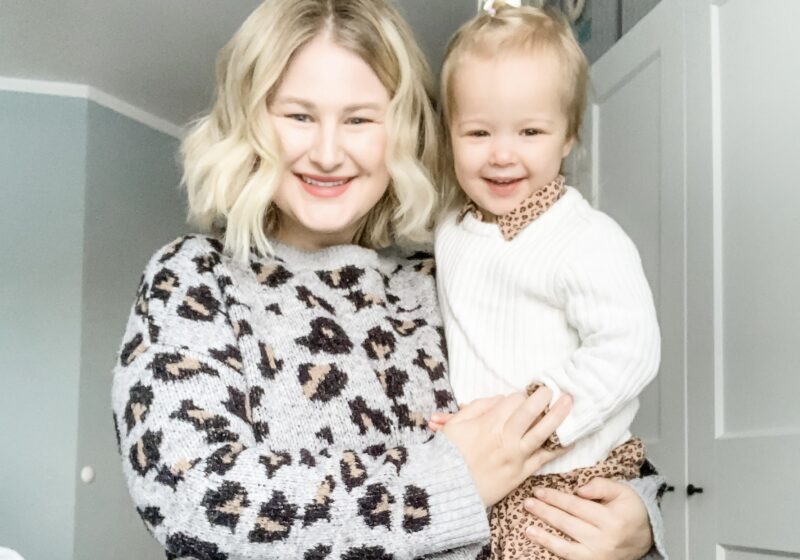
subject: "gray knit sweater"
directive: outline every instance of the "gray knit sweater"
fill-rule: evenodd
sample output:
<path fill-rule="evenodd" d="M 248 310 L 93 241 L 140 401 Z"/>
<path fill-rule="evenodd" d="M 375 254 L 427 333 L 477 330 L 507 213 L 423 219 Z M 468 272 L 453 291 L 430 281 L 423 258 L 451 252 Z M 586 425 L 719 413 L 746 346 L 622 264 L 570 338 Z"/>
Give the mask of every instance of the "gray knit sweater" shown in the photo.
<path fill-rule="evenodd" d="M 475 558 L 489 538 L 488 521 L 476 488 L 460 453 L 442 434 L 432 435 L 425 424 L 432 411 L 455 407 L 446 376 L 445 352 L 430 255 L 375 251 L 346 245 L 308 254 L 276 243 L 274 258 L 253 257 L 246 265 L 229 260 L 214 238 L 186 236 L 159 250 L 146 267 L 126 330 L 114 376 L 112 400 L 124 471 L 133 500 L 146 526 L 173 557 L 221 560 L 288 558 L 318 559 Z M 659 481 L 649 476 L 637 487 L 653 517 L 657 539 L 661 531 L 654 495 Z"/>

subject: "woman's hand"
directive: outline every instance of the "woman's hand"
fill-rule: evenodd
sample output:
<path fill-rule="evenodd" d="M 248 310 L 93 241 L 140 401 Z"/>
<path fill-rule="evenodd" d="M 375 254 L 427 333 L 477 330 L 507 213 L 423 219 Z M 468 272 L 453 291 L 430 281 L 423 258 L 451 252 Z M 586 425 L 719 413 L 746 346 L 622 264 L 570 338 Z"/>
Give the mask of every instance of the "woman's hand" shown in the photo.
<path fill-rule="evenodd" d="M 543 387 L 528 397 L 523 393 L 474 401 L 464 407 L 447 421 L 442 430 L 445 436 L 459 448 L 475 481 L 484 505 L 492 506 L 546 463 L 565 452 L 541 450 L 541 446 L 566 417 L 571 407 L 571 400 L 569 396 L 562 397 L 545 413 L 552 396 L 551 391 Z"/>
<path fill-rule="evenodd" d="M 436 432 L 441 430 L 448 421 L 454 417 L 454 413 L 440 412 L 434 412 L 428 422 L 428 426 L 430 430 Z"/>
<path fill-rule="evenodd" d="M 546 523 L 572 538 L 572 542 L 538 529 L 530 528 L 525 532 L 528 538 L 566 560 L 635 560 L 644 556 L 651 548 L 653 543 L 648 514 L 643 503 L 635 491 L 625 484 L 597 477 L 578 490 L 577 496 L 550 489 L 537 489 L 534 493 L 536 497 L 525 500 L 525 508 Z"/>

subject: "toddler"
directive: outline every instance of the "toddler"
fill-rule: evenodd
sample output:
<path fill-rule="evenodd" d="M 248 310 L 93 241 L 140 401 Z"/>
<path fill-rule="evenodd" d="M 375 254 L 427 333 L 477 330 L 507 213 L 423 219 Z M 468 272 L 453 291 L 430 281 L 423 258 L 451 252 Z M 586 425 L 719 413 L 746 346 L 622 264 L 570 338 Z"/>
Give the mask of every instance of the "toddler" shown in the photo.
<path fill-rule="evenodd" d="M 545 446 L 573 446 L 569 452 L 552 461 L 492 509 L 492 558 L 555 558 L 526 538 L 523 530 L 531 524 L 557 532 L 524 512 L 521 501 L 538 485 L 573 492 L 596 476 L 620 479 L 637 478 L 645 457 L 641 440 L 631 438 L 629 428 L 638 408 L 638 394 L 656 376 L 660 355 L 660 337 L 652 298 L 635 245 L 611 218 L 591 207 L 576 189 L 565 185 L 561 163 L 578 140 L 586 94 L 589 66 L 568 24 L 555 13 L 530 7 L 510 7 L 495 1 L 485 12 L 463 26 L 450 41 L 443 69 L 442 98 L 444 119 L 453 159 L 448 208 L 436 235 L 437 280 L 449 351 L 450 378 L 458 403 L 547 385 L 556 399 L 564 392 L 574 397 L 572 411 Z M 440 429 L 448 416 L 437 413 L 431 420 L 431 429 Z"/>

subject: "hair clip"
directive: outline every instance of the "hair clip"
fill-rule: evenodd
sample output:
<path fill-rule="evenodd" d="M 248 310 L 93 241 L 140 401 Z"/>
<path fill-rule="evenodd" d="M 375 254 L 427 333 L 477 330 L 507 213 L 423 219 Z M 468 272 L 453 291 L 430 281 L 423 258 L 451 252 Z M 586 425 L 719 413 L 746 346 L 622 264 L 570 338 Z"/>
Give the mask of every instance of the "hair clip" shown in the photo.
<path fill-rule="evenodd" d="M 496 15 L 498 7 L 503 5 L 507 6 L 520 7 L 522 3 L 521 0 L 486 0 L 483 5 L 482 9 L 488 14 L 493 17 Z"/>

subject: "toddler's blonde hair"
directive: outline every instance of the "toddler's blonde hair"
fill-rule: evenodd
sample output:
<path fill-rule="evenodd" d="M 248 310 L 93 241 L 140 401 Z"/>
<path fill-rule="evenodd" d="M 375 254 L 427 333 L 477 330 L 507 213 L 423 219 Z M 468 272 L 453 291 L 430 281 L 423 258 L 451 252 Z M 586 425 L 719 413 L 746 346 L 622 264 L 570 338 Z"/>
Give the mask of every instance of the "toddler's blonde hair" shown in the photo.
<path fill-rule="evenodd" d="M 559 60 L 562 70 L 562 92 L 563 108 L 568 121 L 567 138 L 579 142 L 587 94 L 588 80 L 588 62 L 566 18 L 559 12 L 551 8 L 541 8 L 529 6 L 514 7 L 495 1 L 495 15 L 483 12 L 463 25 L 449 41 L 442 70 L 441 83 L 442 124 L 444 131 L 444 139 L 447 149 L 441 161 L 440 173 L 443 179 L 445 192 L 443 210 L 447 211 L 464 204 L 466 199 L 455 178 L 450 135 L 450 125 L 458 110 L 454 88 L 454 78 L 460 63 L 468 56 L 491 58 L 509 53 L 552 53 Z"/>

